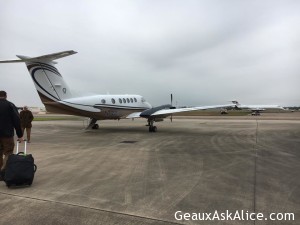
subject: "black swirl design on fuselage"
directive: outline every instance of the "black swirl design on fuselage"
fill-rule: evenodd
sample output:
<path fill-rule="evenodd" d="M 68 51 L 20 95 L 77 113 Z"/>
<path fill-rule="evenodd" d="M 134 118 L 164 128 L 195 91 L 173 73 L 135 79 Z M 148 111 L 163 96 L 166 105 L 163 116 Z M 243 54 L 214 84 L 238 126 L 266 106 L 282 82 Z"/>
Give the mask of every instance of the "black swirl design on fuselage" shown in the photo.
<path fill-rule="evenodd" d="M 58 70 L 55 67 L 48 64 L 42 63 L 32 63 L 34 64 L 27 65 L 27 67 L 29 71 L 33 68 L 35 69 L 33 70 L 39 69 L 46 70 L 51 72 L 61 77 L 62 77 Z M 36 67 L 38 68 L 35 68 Z"/>
<path fill-rule="evenodd" d="M 53 98 L 59 101 L 60 99 L 54 96 L 45 89 L 37 80 L 35 76 L 35 73 L 40 70 L 47 71 L 48 71 L 61 77 L 60 73 L 58 72 L 56 68 L 46 64 L 44 64 L 43 67 L 40 65 L 44 63 L 38 63 L 36 64 L 31 64 L 27 66 L 28 69 L 32 77 L 32 78 L 36 85 L 37 85 L 46 93 Z M 47 67 L 45 66 L 44 65 L 47 65 Z"/>

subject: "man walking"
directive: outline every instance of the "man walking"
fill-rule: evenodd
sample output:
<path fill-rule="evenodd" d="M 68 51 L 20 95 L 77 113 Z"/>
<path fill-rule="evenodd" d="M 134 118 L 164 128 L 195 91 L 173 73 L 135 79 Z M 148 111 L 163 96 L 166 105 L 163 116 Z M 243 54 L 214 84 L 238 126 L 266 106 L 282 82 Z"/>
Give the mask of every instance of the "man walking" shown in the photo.
<path fill-rule="evenodd" d="M 21 129 L 20 122 L 19 114 L 15 105 L 12 103 L 6 100 L 7 96 L 6 92 L 4 91 L 0 91 L 0 166 L 1 172 L 5 169 L 6 163 L 8 156 L 12 154 L 14 149 L 15 144 L 14 143 L 14 130 L 16 130 L 17 138 L 18 136 L 18 140 L 20 143 L 23 139 L 22 140 L 23 133 Z M 4 160 L 3 158 L 4 155 Z"/>
<path fill-rule="evenodd" d="M 30 143 L 31 131 L 33 118 L 34 118 L 32 113 L 28 108 L 27 106 L 24 106 L 23 110 L 20 113 L 20 117 L 22 132 L 25 136 L 25 130 L 26 128 L 27 138 L 27 142 Z"/>

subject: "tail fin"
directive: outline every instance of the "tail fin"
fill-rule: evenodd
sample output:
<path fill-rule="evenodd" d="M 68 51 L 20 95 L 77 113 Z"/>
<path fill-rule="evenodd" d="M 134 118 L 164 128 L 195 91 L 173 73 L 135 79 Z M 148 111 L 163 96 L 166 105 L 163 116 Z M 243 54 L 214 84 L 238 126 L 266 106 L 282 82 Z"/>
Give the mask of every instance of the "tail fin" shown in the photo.
<path fill-rule="evenodd" d="M 242 105 L 236 100 L 235 100 L 230 101 L 234 104 L 235 104 L 235 109 L 240 110 L 241 110 L 240 106 Z"/>
<path fill-rule="evenodd" d="M 57 64 L 53 60 L 68 56 L 78 52 L 72 51 L 67 51 L 56 53 L 35 57 L 22 56 L 18 55 L 17 56 L 21 60 L 12 60 L 0 61 L 0 63 L 12 63 L 23 62 L 25 63 L 34 83 L 38 93 L 43 103 L 46 104 L 50 102 L 55 102 L 73 97 L 66 83 L 57 69 L 54 65 Z"/>
<path fill-rule="evenodd" d="M 236 100 L 235 100 L 230 101 L 234 104 L 239 105 L 239 102 Z"/>

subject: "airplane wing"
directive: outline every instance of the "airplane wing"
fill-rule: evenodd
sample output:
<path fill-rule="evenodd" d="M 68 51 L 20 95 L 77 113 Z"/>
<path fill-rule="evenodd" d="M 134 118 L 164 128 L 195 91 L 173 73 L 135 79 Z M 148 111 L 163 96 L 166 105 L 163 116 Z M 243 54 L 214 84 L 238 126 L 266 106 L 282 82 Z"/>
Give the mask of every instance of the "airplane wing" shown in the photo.
<path fill-rule="evenodd" d="M 201 110 L 212 109 L 217 108 L 234 107 L 237 105 L 235 104 L 228 104 L 224 105 L 219 105 L 205 106 L 201 106 L 185 108 L 171 108 L 171 105 L 165 105 L 146 110 L 142 112 L 136 112 L 131 114 L 126 117 L 127 119 L 134 118 L 149 118 L 149 117 L 153 118 L 157 117 L 158 118 L 163 118 L 177 113 L 184 112 L 194 111 Z"/>
<path fill-rule="evenodd" d="M 193 107 L 187 108 L 165 109 L 157 111 L 150 116 L 167 115 L 174 114 L 182 112 L 186 112 L 193 111 L 202 110 L 218 108 L 233 107 L 235 107 L 235 104 L 228 104 L 224 105 L 219 105 L 205 106 Z"/>

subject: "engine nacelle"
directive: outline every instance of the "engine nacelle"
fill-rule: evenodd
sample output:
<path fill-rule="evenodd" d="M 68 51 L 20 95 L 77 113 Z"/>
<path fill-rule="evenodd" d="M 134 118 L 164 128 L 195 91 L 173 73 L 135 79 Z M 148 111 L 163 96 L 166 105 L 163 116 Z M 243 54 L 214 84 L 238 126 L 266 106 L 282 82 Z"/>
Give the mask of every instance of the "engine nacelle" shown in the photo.
<path fill-rule="evenodd" d="M 163 105 L 156 107 L 149 109 L 148 109 L 144 111 L 140 114 L 140 117 L 148 118 L 151 117 L 152 114 L 160 110 L 165 109 L 171 109 L 169 108 L 173 106 L 170 105 Z"/>

